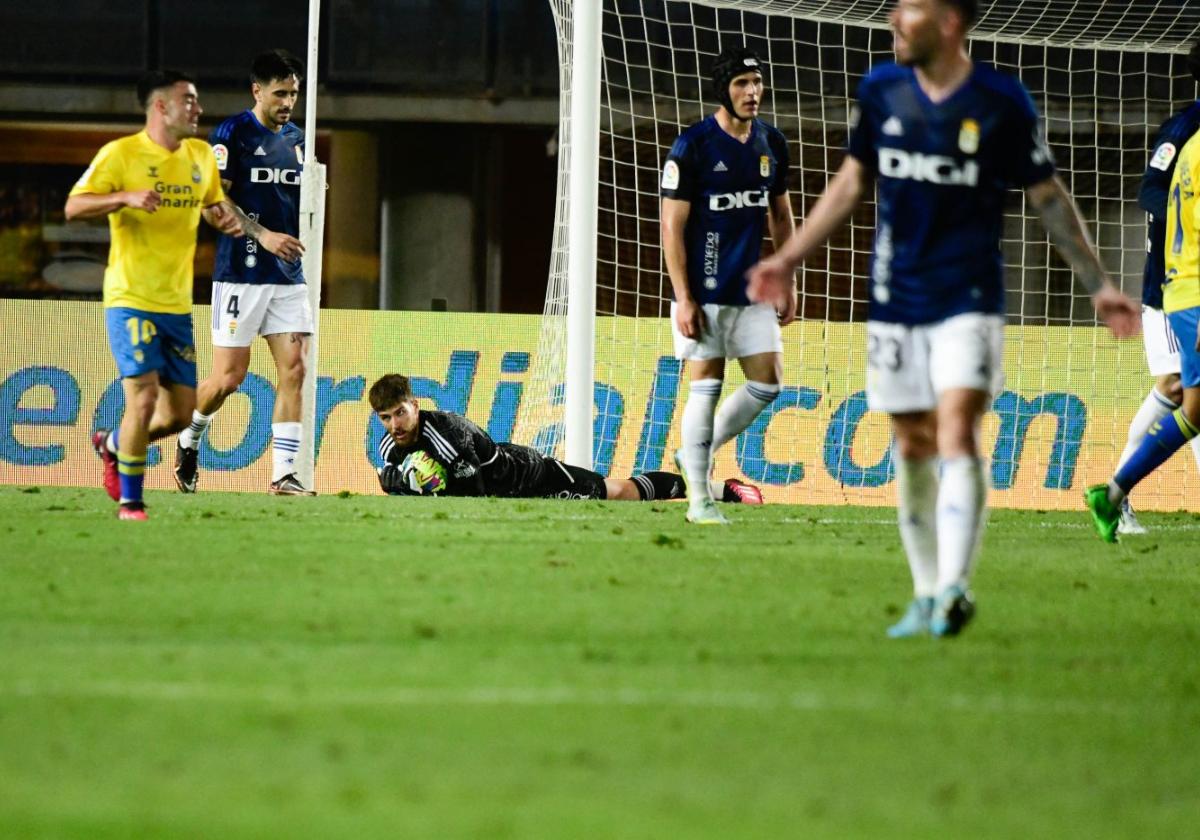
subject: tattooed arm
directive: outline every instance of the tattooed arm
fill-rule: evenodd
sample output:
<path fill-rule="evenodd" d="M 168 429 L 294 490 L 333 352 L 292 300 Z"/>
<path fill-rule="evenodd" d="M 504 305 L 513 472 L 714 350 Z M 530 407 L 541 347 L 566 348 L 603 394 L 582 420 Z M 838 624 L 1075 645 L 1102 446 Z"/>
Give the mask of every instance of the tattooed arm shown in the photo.
<path fill-rule="evenodd" d="M 269 252 L 288 262 L 295 262 L 304 254 L 304 247 L 300 240 L 287 234 L 271 231 L 252 218 L 233 202 L 227 198 L 219 205 L 240 223 L 242 234 L 258 242 Z M 205 208 L 205 219 L 211 223 L 208 213 L 211 208 Z"/>
<path fill-rule="evenodd" d="M 1136 335 L 1140 325 L 1140 313 L 1135 304 L 1115 287 L 1101 263 L 1074 202 L 1057 175 L 1027 187 L 1026 195 L 1030 203 L 1037 211 L 1051 242 L 1072 269 L 1076 278 L 1091 296 L 1098 315 L 1118 338 Z"/>
<path fill-rule="evenodd" d="M 1026 188 L 1026 194 L 1031 204 L 1037 211 L 1050 240 L 1070 267 L 1079 281 L 1090 294 L 1095 294 L 1102 286 L 1111 282 L 1096 253 L 1094 247 L 1074 202 L 1057 175 Z"/>

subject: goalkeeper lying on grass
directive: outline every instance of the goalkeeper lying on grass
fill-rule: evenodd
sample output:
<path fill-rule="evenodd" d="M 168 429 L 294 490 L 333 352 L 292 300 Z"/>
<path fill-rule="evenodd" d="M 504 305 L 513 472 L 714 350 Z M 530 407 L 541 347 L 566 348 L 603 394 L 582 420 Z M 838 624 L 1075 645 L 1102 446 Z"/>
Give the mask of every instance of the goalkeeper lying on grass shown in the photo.
<path fill-rule="evenodd" d="M 624 479 L 607 479 L 596 473 L 547 457 L 531 448 L 509 443 L 498 443 L 471 421 L 454 413 L 420 410 L 412 393 L 408 377 L 389 373 L 371 385 L 369 401 L 386 432 L 377 448 L 386 465 L 378 471 L 383 491 L 395 495 L 503 496 L 507 497 L 632 500 L 684 499 L 686 495 L 683 479 L 675 473 L 652 471 Z M 716 489 L 717 498 L 733 503 L 762 504 L 758 488 L 730 478 Z"/>

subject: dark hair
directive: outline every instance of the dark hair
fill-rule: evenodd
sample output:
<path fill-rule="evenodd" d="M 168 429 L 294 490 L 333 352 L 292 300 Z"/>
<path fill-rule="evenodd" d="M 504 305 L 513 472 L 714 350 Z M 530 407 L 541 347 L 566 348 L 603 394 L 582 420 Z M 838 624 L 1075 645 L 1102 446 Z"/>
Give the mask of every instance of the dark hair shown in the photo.
<path fill-rule="evenodd" d="M 179 71 L 171 70 L 152 70 L 142 75 L 137 84 L 136 91 L 138 103 L 143 110 L 149 107 L 151 95 L 158 90 L 170 87 L 180 82 L 196 83 L 193 77 Z"/>
<path fill-rule="evenodd" d="M 298 78 L 302 78 L 304 73 L 304 65 L 298 58 L 286 50 L 282 49 L 273 49 L 257 55 L 252 62 L 250 76 L 253 83 L 265 84 L 276 79 L 286 79 L 294 75 Z"/>
<path fill-rule="evenodd" d="M 1187 61 L 1187 65 L 1193 77 L 1200 83 L 1200 40 L 1197 40 L 1188 54 Z"/>
<path fill-rule="evenodd" d="M 964 24 L 964 28 L 969 30 L 976 20 L 978 15 L 978 5 L 977 0 L 942 0 L 942 2 L 958 9 L 963 19 Z"/>
<path fill-rule="evenodd" d="M 371 386 L 368 397 L 373 410 L 380 411 L 392 408 L 403 402 L 414 400 L 409 377 L 394 373 L 385 375 L 378 380 Z"/>

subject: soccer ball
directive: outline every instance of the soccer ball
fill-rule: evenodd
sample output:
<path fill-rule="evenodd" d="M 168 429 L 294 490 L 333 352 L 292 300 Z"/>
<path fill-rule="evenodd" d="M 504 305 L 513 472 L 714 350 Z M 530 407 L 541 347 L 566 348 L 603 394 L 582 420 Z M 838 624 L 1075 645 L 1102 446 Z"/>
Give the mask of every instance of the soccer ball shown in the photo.
<path fill-rule="evenodd" d="M 446 488 L 447 480 L 445 467 L 422 449 L 409 454 L 401 464 L 401 475 L 411 490 L 422 495 L 435 495 L 441 492 Z"/>

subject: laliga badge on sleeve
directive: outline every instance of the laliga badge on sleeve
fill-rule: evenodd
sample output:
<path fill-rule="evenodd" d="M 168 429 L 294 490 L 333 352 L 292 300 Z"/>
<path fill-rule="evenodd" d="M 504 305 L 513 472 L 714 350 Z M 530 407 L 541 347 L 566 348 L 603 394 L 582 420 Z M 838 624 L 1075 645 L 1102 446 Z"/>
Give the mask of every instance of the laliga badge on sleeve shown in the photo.
<path fill-rule="evenodd" d="M 228 148 L 223 144 L 215 144 L 213 147 L 213 152 L 217 165 L 218 170 L 222 171 L 226 170 L 229 156 Z"/>
<path fill-rule="evenodd" d="M 302 147 L 298 145 L 294 147 L 297 160 L 300 165 L 304 165 L 304 157 Z"/>
<path fill-rule="evenodd" d="M 764 155 L 760 157 L 760 175 L 765 178 L 770 177 L 771 171 L 771 162 L 769 156 Z"/>
<path fill-rule="evenodd" d="M 672 160 L 668 160 L 664 167 L 661 185 L 662 189 L 670 190 L 674 190 L 678 188 L 680 183 L 680 170 L 676 161 Z"/>
<path fill-rule="evenodd" d="M 1164 142 L 1158 146 L 1153 155 L 1150 162 L 1150 167 L 1163 171 L 1167 171 L 1175 157 L 1177 150 L 1174 144 L 1168 142 Z"/>
<path fill-rule="evenodd" d="M 967 118 L 962 121 L 958 141 L 959 149 L 966 154 L 973 154 L 978 150 L 980 137 L 980 132 L 979 125 L 974 119 Z"/>

